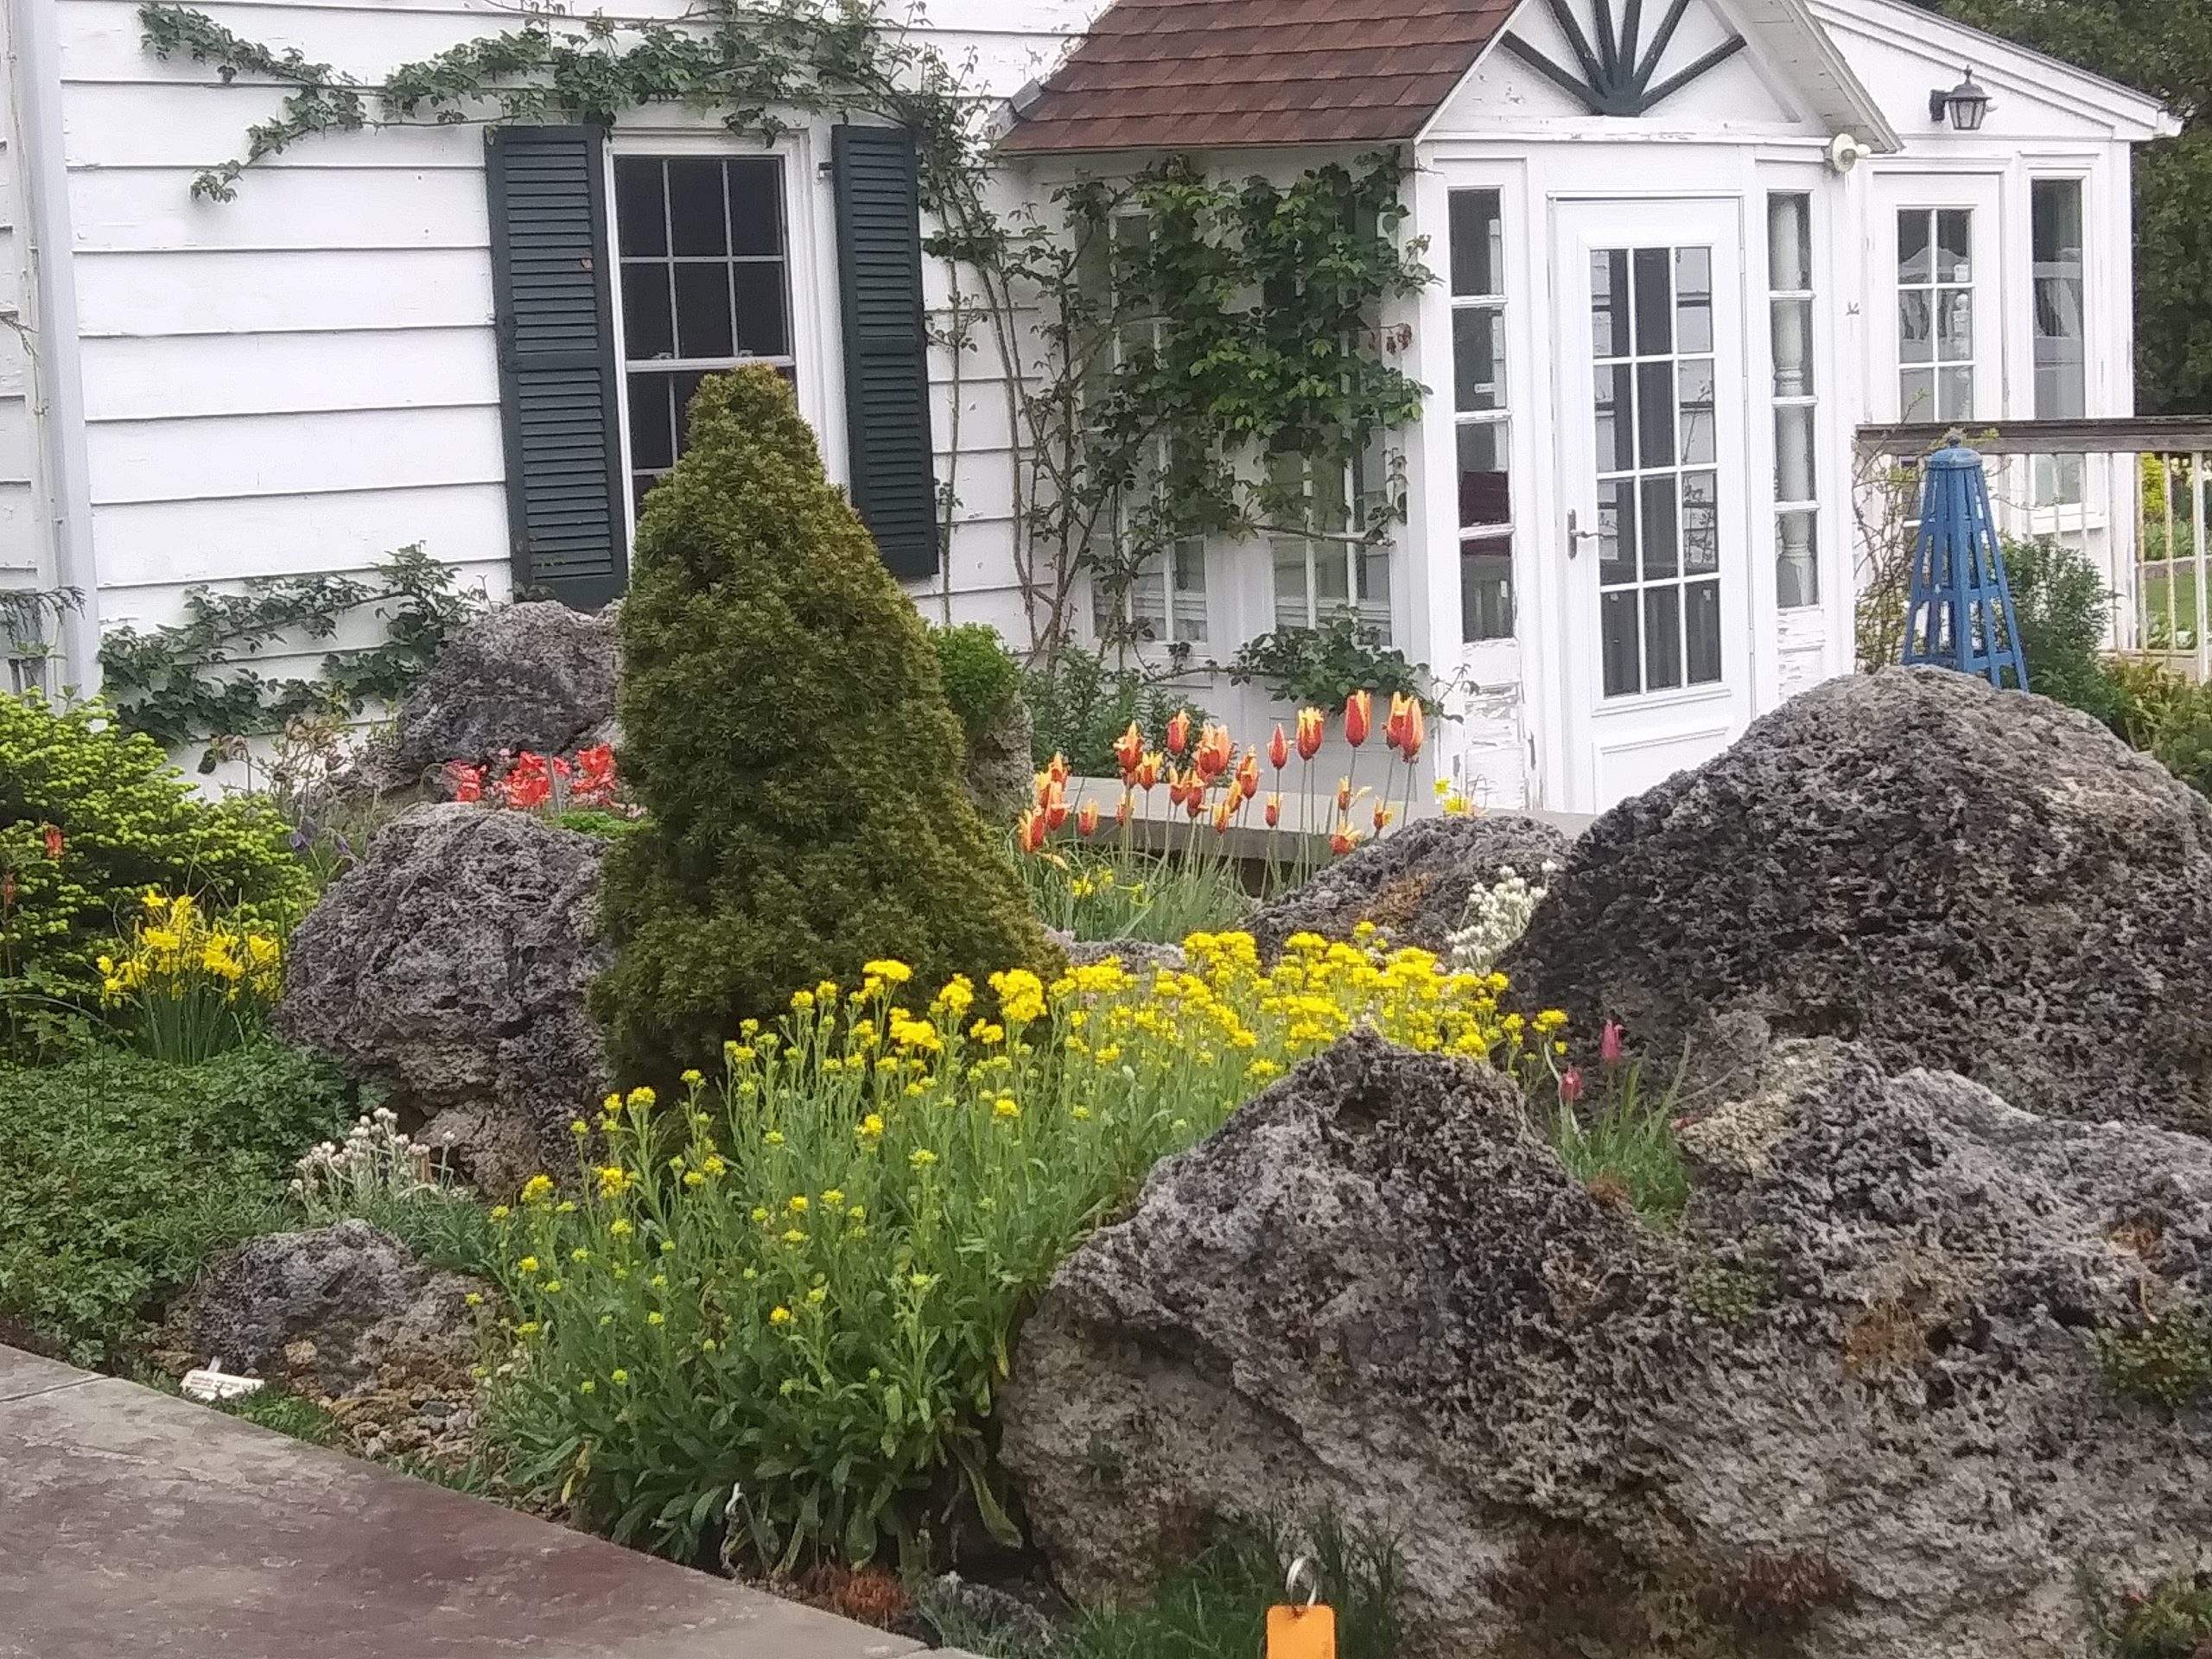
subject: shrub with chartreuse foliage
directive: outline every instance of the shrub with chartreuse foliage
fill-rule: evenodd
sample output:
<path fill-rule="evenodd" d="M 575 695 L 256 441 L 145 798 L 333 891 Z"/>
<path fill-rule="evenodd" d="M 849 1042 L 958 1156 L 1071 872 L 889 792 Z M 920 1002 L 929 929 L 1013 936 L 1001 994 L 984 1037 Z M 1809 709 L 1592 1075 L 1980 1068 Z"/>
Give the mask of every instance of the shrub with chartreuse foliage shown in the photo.
<path fill-rule="evenodd" d="M 1478 1058 L 1540 1081 L 1564 1015 L 1501 1012 L 1502 976 L 1451 973 L 1429 955 L 1294 936 L 1277 965 L 1262 969 L 1249 935 L 1199 935 L 1188 940 L 1185 972 L 1133 975 L 1112 961 L 1079 967 L 1047 985 L 1025 969 L 998 976 L 993 1015 L 964 978 L 932 988 L 892 959 L 866 964 L 860 983 L 804 989 L 772 1027 L 747 1027 L 670 1101 L 642 1087 L 575 1128 L 594 1157 L 570 1198 L 541 1174 L 504 1215 L 499 1273 L 515 1318 L 490 1417 L 517 1486 L 569 1499 L 590 1522 L 689 1560 L 738 1491 L 735 1551 L 763 1567 L 791 1570 L 828 1554 L 857 1565 L 895 1547 L 905 1567 L 944 1552 L 959 1487 L 987 1524 L 1007 1534 L 986 1429 L 1022 1311 L 1090 1230 L 1131 1198 L 1156 1161 L 1205 1135 L 1269 1080 L 1359 1026 L 1417 1049 Z"/>
<path fill-rule="evenodd" d="M 209 802 L 196 796 L 151 738 L 123 731 L 98 703 L 57 709 L 35 695 L 0 697 L 0 1049 L 21 1046 L 22 1008 L 51 997 L 96 1007 L 104 982 L 97 961 L 132 924 L 146 891 L 192 895 L 204 911 L 223 913 L 238 925 L 282 933 L 313 899 L 308 873 L 289 848 L 289 829 L 273 806 L 257 796 Z"/>
<path fill-rule="evenodd" d="M 95 1363 L 130 1344 L 210 1253 L 242 1237 L 296 1224 L 283 1191 L 296 1157 L 343 1122 L 346 1084 L 338 1073 L 299 1052 L 263 1042 L 192 1067 L 168 1065 L 108 1048 L 60 1065 L 0 1070 L 0 1340 L 35 1339 L 83 1363 Z"/>
<path fill-rule="evenodd" d="M 707 379 L 692 404 L 687 454 L 650 495 L 639 529 L 631 590 L 621 612 L 623 772 L 647 822 L 608 852 L 602 916 L 619 955 L 593 993 L 618 1068 L 649 1078 L 715 1060 L 742 1018 L 779 1012 L 795 988 L 828 977 L 856 983 L 867 959 L 898 956 L 934 982 L 1041 962 L 1050 951 L 1003 855 L 963 791 L 960 738 L 926 630 L 845 498 L 830 484 L 786 384 L 772 369 L 750 368 Z"/>
<path fill-rule="evenodd" d="M 1022 668 L 995 629 L 985 624 L 970 623 L 930 629 L 947 701 L 971 743 L 982 741 L 1012 710 L 1022 694 Z"/>

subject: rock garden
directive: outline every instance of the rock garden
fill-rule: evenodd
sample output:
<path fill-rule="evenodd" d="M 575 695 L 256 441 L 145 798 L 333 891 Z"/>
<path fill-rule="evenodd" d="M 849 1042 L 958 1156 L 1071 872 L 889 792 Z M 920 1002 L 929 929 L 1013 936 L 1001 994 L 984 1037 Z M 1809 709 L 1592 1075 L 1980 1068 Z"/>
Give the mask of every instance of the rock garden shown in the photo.
<path fill-rule="evenodd" d="M 1132 707 L 1076 775 L 1054 753 L 1070 717 L 1041 696 L 1033 778 L 1021 672 L 986 633 L 925 627 L 822 470 L 781 380 L 760 371 L 709 382 L 683 460 L 645 508 L 629 595 L 604 617 L 523 603 L 470 626 L 370 742 L 298 790 L 210 796 L 101 706 L 0 699 L 0 1338 L 162 1385 L 212 1360 L 263 1385 L 219 1408 L 671 1557 L 995 1659 L 1252 1656 L 1292 1555 L 1312 1554 L 1353 1656 L 2206 1659 L 2212 1619 L 2212 803 L 2082 713 L 1931 669 L 1833 681 L 1580 834 L 1417 798 L 1426 706 L 1365 691 L 1240 742 L 1193 709 Z"/>

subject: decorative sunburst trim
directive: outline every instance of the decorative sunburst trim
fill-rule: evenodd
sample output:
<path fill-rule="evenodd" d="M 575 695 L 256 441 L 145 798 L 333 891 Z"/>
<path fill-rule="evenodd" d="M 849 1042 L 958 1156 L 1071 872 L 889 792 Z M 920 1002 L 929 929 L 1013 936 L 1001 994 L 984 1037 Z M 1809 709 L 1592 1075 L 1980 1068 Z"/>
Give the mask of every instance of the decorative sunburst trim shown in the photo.
<path fill-rule="evenodd" d="M 1611 0 L 1592 0 L 1596 27 L 1594 45 L 1567 0 L 1546 0 L 1546 4 L 1580 63 L 1580 74 L 1563 67 L 1511 32 L 1503 36 L 1502 45 L 1599 116 L 1638 117 L 1745 48 L 1745 39 L 1734 34 L 1679 72 L 1654 85 L 1652 80 L 1688 10 L 1689 0 L 1672 0 L 1647 49 L 1638 53 L 1643 0 L 1626 0 L 1617 29 Z"/>

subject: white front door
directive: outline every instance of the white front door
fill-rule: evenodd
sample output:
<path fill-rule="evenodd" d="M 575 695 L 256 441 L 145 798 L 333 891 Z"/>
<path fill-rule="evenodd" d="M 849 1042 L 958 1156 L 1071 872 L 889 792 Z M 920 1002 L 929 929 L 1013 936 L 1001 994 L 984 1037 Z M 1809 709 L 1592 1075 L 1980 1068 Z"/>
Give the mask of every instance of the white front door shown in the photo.
<path fill-rule="evenodd" d="M 1559 543 L 1565 561 L 1563 791 L 1572 809 L 1598 811 L 1717 753 L 1744 728 L 1751 709 L 1752 672 L 1742 233 L 1738 203 L 1726 200 L 1555 202 L 1554 212 L 1560 474 L 1567 518 Z"/>

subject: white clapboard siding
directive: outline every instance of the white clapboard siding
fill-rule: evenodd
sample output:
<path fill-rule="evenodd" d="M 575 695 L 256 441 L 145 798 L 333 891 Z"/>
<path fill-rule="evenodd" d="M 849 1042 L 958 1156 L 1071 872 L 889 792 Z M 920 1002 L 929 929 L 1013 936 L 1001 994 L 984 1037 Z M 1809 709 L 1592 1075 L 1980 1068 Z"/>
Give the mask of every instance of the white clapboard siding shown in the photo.
<path fill-rule="evenodd" d="M 145 51 L 134 0 L 55 0 L 97 549 L 105 617 L 171 620 L 186 585 L 305 570 L 362 570 L 391 549 L 414 542 L 505 591 L 508 554 L 481 123 L 410 124 L 311 137 L 245 173 L 227 204 L 193 199 L 195 174 L 240 153 L 249 125 L 276 112 L 282 87 L 222 82 L 212 67 Z M 931 612 L 985 613 L 1025 645 L 1028 634 L 1014 577 L 1015 478 L 1003 364 L 987 334 L 958 363 L 939 350 L 931 364 L 940 477 L 958 493 L 952 551 L 941 577 L 914 590 Z M 209 0 L 203 9 L 242 35 L 372 84 L 393 67 L 523 22 L 512 0 Z M 982 96 L 1000 97 L 1047 73 L 1104 0 L 933 0 L 912 35 L 942 53 Z M 617 132 L 719 133 L 712 114 L 660 108 L 626 117 Z M 794 296 L 834 346 L 839 308 L 827 289 Z M 624 15 L 677 17 L 690 0 L 625 0 Z M 931 270 L 931 305 L 945 303 L 944 276 Z"/>
<path fill-rule="evenodd" d="M 0 70 L 0 587 L 36 586 L 42 563 L 32 484 L 37 442 L 31 415 L 31 360 L 24 336 L 29 327 L 27 246 L 18 228 L 24 194 L 18 175 L 22 156 L 16 138 L 9 77 Z M 0 10 L 0 66 L 9 56 L 5 11 Z"/>

